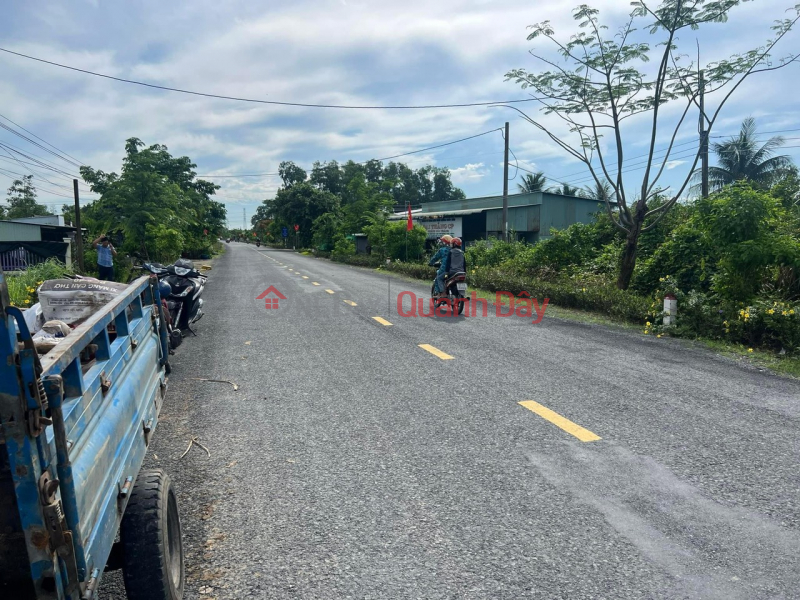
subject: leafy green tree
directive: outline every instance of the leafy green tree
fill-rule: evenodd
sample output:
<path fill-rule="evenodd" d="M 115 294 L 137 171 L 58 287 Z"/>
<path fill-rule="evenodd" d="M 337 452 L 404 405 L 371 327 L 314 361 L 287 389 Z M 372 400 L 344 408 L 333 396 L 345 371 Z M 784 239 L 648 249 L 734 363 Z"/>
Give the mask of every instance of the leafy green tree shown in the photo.
<path fill-rule="evenodd" d="M 739 134 L 726 141 L 712 144 L 712 150 L 717 155 L 718 166 L 712 166 L 708 169 L 709 187 L 712 191 L 717 190 L 736 181 L 747 179 L 759 187 L 766 189 L 779 181 L 791 165 L 791 160 L 787 155 L 775 156 L 775 151 L 785 143 L 781 136 L 774 136 L 761 145 L 758 141 L 754 118 L 746 118 L 742 124 Z M 699 170 L 694 173 L 694 180 L 700 182 L 701 174 Z M 696 191 L 700 186 L 694 186 Z"/>
<path fill-rule="evenodd" d="M 543 172 L 539 170 L 539 172 L 523 175 L 522 182 L 517 184 L 520 193 L 529 193 L 542 192 L 545 190 L 546 178 Z"/>
<path fill-rule="evenodd" d="M 23 218 L 49 215 L 53 214 L 47 207 L 36 202 L 37 194 L 33 181 L 33 175 L 25 175 L 20 179 L 14 180 L 7 192 L 7 201 L 9 206 L 6 212 L 6 218 L 13 220 Z"/>
<path fill-rule="evenodd" d="M 308 177 L 306 171 L 291 161 L 284 161 L 279 164 L 278 172 L 280 177 L 283 182 L 283 187 L 288 188 L 306 181 Z"/>
<path fill-rule="evenodd" d="M 387 212 L 391 209 L 393 202 L 391 194 L 382 190 L 380 183 L 368 182 L 363 174 L 357 174 L 348 184 L 342 195 L 342 205 L 344 233 L 351 234 L 361 232 L 364 226 L 368 224 L 367 217 L 378 212 Z"/>
<path fill-rule="evenodd" d="M 770 193 L 780 200 L 785 209 L 800 217 L 800 173 L 796 166 L 792 165 L 785 170 L 781 179 L 772 186 Z"/>
<path fill-rule="evenodd" d="M 691 40 L 690 56 L 697 56 L 694 33 L 707 25 L 726 21 L 731 10 L 740 4 L 740 0 L 662 0 L 657 6 L 649 1 L 641 0 L 632 3 L 633 9 L 625 23 L 611 34 L 599 20 L 599 11 L 583 4 L 572 12 L 580 31 L 561 42 L 549 20 L 533 25 L 529 40 L 544 38 L 552 42 L 563 62 L 531 52 L 532 56 L 547 65 L 541 73 L 517 68 L 508 72 L 505 78 L 532 90 L 545 114 L 556 114 L 565 127 L 559 129 L 546 125 L 511 106 L 569 155 L 585 164 L 595 182 L 607 181 L 613 188 L 616 207 L 606 200 L 606 208 L 615 225 L 626 237 L 622 252 L 617 287 L 627 289 L 634 271 L 640 235 L 662 218 L 683 195 L 699 160 L 699 149 L 680 184 L 670 189 L 668 201 L 650 209 L 650 201 L 665 191 L 658 183 L 672 157 L 674 142 L 691 109 L 697 107 L 701 84 L 704 90 L 706 132 L 711 132 L 725 104 L 744 79 L 756 73 L 780 68 L 797 60 L 800 56 L 796 51 L 779 60 L 771 56 L 773 49 L 788 33 L 800 18 L 800 4 L 790 10 L 792 16 L 775 22 L 773 37 L 762 46 L 701 66 L 680 52 L 679 39 Z M 649 121 L 648 152 L 641 180 L 631 193 L 623 178 L 625 121 L 638 114 L 635 136 L 642 137 L 640 125 L 646 113 Z M 664 156 L 656 158 L 656 141 L 664 135 L 671 141 Z M 611 158 L 605 155 L 601 141 L 606 134 L 611 136 Z M 655 66 L 655 73 L 641 70 L 637 64 L 648 61 Z M 678 105 L 674 111 L 661 111 L 667 103 Z M 668 127 L 669 115 L 677 115 Z M 699 76 L 701 69 L 704 75 L 702 85 Z"/>
<path fill-rule="evenodd" d="M 312 227 L 312 242 L 315 248 L 325 251 L 331 251 L 337 238 L 342 230 L 342 221 L 337 213 L 329 212 L 318 217 L 314 221 Z"/>
<path fill-rule="evenodd" d="M 782 265 L 796 270 L 800 265 L 800 244 L 796 238 L 786 234 L 782 227 L 786 214 L 778 199 L 756 188 L 750 182 L 737 182 L 698 204 L 699 226 L 705 231 L 712 245 L 720 250 L 719 269 L 711 288 L 727 300 L 749 302 L 769 279 L 771 266 Z"/>
<path fill-rule="evenodd" d="M 183 241 L 183 251 L 191 255 L 209 252 L 214 240 L 225 230 L 226 213 L 224 205 L 210 198 L 220 186 L 207 181 L 195 179 L 195 166 L 188 157 L 172 157 L 165 146 L 158 144 L 145 148 L 145 144 L 137 138 L 130 138 L 126 142 L 121 174 L 107 173 L 87 167 L 80 167 L 81 176 L 101 198 L 84 208 L 87 226 L 94 231 L 120 231 L 124 237 L 123 248 L 129 251 L 139 251 L 148 257 L 155 241 L 155 232 L 160 226 L 179 232 Z"/>
<path fill-rule="evenodd" d="M 295 224 L 299 225 L 299 242 L 302 247 L 307 247 L 312 243 L 313 227 L 314 221 L 325 213 L 338 211 L 339 205 L 339 198 L 329 192 L 321 191 L 308 182 L 296 183 L 296 182 L 280 189 L 271 203 L 276 222 L 284 224 L 294 233 L 293 227 Z"/>
<path fill-rule="evenodd" d="M 336 160 L 328 162 L 322 163 L 318 161 L 314 163 L 310 178 L 310 183 L 319 189 L 334 194 L 340 194 L 344 186 L 343 177 L 343 172 L 340 168 Z"/>
<path fill-rule="evenodd" d="M 387 258 L 406 261 L 420 260 L 424 253 L 424 246 L 427 236 L 427 232 L 421 225 L 415 225 L 412 230 L 408 232 L 406 221 L 388 221 L 385 215 L 379 214 L 370 218 L 370 224 L 363 229 L 372 248 L 372 253 L 382 259 Z"/>

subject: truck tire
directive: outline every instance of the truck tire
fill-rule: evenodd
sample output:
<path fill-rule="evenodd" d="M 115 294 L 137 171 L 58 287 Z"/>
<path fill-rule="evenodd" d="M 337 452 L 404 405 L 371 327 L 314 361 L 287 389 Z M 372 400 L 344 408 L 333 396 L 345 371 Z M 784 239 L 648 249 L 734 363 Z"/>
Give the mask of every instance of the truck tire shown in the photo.
<path fill-rule="evenodd" d="M 168 475 L 160 470 L 141 471 L 134 486 L 120 526 L 120 539 L 123 551 L 123 576 L 128 600 L 182 600 L 185 578 L 183 550 L 177 500 Z"/>

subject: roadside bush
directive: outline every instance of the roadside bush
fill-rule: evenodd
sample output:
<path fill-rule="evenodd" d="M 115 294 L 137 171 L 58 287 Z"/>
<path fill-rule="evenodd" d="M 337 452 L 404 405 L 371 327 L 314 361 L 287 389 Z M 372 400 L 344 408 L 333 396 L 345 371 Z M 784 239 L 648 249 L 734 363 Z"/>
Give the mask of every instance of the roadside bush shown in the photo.
<path fill-rule="evenodd" d="M 339 235 L 335 242 L 331 255 L 334 260 L 354 256 L 356 252 L 355 243 L 341 235 Z"/>
<path fill-rule="evenodd" d="M 578 308 L 602 313 L 620 319 L 633 322 L 644 322 L 650 313 L 651 303 L 650 299 L 617 289 L 612 283 L 583 283 L 567 278 L 551 281 L 509 273 L 501 269 L 484 269 L 478 268 L 470 271 L 469 280 L 471 285 L 493 292 L 506 291 L 517 295 L 523 291 L 538 299 L 549 298 L 553 305 L 569 308 Z"/>
<path fill-rule="evenodd" d="M 382 264 L 382 260 L 378 257 L 374 255 L 361 254 L 345 255 L 341 255 L 331 254 L 331 260 L 338 262 L 356 266 L 370 267 L 375 268 Z"/>
<path fill-rule="evenodd" d="M 430 267 L 426 264 L 420 263 L 408 263 L 400 261 L 392 261 L 387 265 L 383 265 L 381 268 L 386 270 L 403 274 L 418 279 L 432 281 L 436 274 L 436 268 Z"/>
<path fill-rule="evenodd" d="M 502 240 L 479 240 L 469 245 L 465 252 L 467 263 L 470 267 L 496 267 L 514 257 L 528 245 L 524 242 L 506 242 Z"/>
<path fill-rule="evenodd" d="M 726 322 L 728 333 L 732 341 L 738 341 L 753 346 L 765 346 L 777 351 L 782 349 L 790 353 L 797 353 L 800 349 L 800 302 L 791 303 L 766 299 L 760 299 L 739 309 L 735 316 Z"/>

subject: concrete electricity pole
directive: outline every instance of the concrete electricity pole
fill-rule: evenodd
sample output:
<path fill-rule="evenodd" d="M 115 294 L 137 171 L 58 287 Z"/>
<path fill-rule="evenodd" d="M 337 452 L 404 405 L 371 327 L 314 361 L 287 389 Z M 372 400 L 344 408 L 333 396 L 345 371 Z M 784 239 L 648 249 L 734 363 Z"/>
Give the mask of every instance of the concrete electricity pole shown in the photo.
<path fill-rule="evenodd" d="M 509 155 L 509 123 L 505 122 L 505 150 L 504 169 L 503 192 L 503 206 L 502 210 L 503 232 L 503 238 L 505 241 L 509 241 L 508 221 L 508 177 Z"/>
<path fill-rule="evenodd" d="M 76 237 L 76 248 L 78 267 L 80 273 L 85 273 L 84 266 L 83 244 L 81 224 L 79 197 L 78 180 L 73 178 L 74 202 Z"/>
<path fill-rule="evenodd" d="M 701 171 L 701 194 L 703 198 L 707 198 L 709 194 L 709 188 L 708 133 L 705 128 L 706 122 L 706 118 L 704 110 L 704 73 L 702 69 L 699 72 L 699 107 L 700 113 L 699 120 Z"/>

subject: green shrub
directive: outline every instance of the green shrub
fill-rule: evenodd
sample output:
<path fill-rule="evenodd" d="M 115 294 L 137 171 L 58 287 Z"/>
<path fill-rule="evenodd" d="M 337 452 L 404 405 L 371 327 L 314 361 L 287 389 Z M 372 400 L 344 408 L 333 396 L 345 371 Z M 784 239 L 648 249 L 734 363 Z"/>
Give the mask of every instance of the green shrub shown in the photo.
<path fill-rule="evenodd" d="M 726 328 L 731 340 L 747 344 L 752 347 L 761 346 L 793 353 L 800 351 L 800 302 L 788 302 L 766 299 L 760 299 L 739 309 L 735 316 L 726 321 Z"/>
<path fill-rule="evenodd" d="M 636 322 L 644 322 L 650 313 L 652 301 L 627 291 L 618 290 L 613 284 L 593 282 L 585 283 L 568 278 L 563 278 L 553 281 L 549 281 L 510 273 L 501 269 L 486 269 L 479 268 L 470 270 L 469 283 L 473 286 L 493 292 L 506 291 L 517 295 L 524 290 L 537 299 L 548 298 L 552 304 L 563 307 L 583 309 L 601 313 L 627 321 Z"/>
<path fill-rule="evenodd" d="M 331 256 L 336 259 L 349 257 L 355 255 L 356 251 L 355 243 L 341 235 L 339 235 L 336 240 Z"/>
<path fill-rule="evenodd" d="M 74 274 L 74 270 L 55 258 L 51 258 L 43 263 L 29 267 L 26 271 L 16 274 L 7 274 L 6 280 L 11 304 L 22 308 L 26 308 L 38 302 L 38 295 L 36 291 L 41 284 L 46 280 L 62 278 L 69 274 Z"/>
<path fill-rule="evenodd" d="M 382 264 L 383 261 L 378 257 L 374 255 L 361 254 L 345 255 L 340 255 L 332 254 L 331 259 L 333 261 L 357 266 L 370 267 L 375 268 Z"/>
<path fill-rule="evenodd" d="M 182 249 L 184 249 L 185 239 L 179 230 L 160 224 L 151 230 L 149 240 L 151 253 L 151 257 L 154 261 L 168 264 L 180 257 Z"/>
<path fill-rule="evenodd" d="M 388 264 L 382 266 L 381 268 L 386 270 L 403 274 L 414 278 L 432 281 L 436 274 L 437 270 L 435 268 L 423 263 L 407 263 L 399 261 L 393 261 Z"/>

